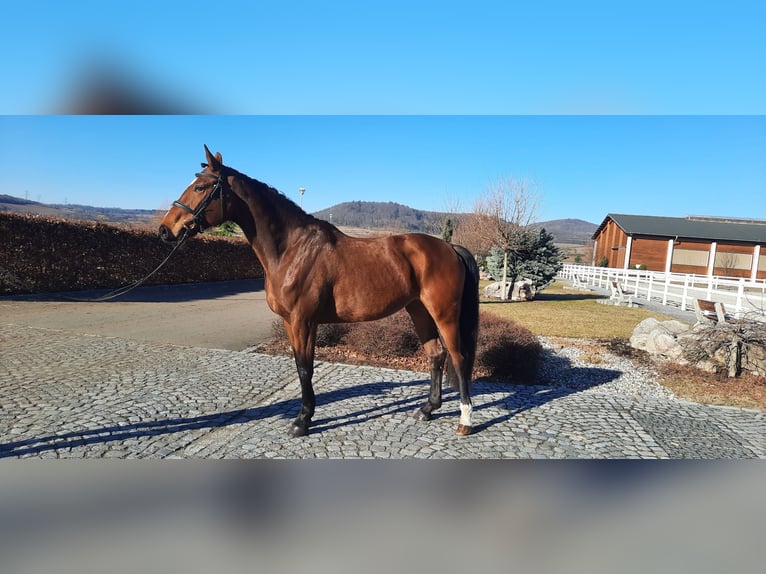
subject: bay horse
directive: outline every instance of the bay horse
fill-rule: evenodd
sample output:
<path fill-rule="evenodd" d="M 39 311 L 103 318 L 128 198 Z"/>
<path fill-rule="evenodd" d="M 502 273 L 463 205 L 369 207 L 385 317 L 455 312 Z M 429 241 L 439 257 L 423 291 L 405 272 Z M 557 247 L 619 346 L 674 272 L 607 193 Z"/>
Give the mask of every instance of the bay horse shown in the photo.
<path fill-rule="evenodd" d="M 415 233 L 373 238 L 355 238 L 346 235 L 333 225 L 308 214 L 277 190 L 224 165 L 220 152 L 213 155 L 205 144 L 206 163 L 164 217 L 159 228 L 160 239 L 172 243 L 183 241 L 208 228 L 230 221 L 239 225 L 264 268 L 266 298 L 270 309 L 282 318 L 291 344 L 301 387 L 302 406 L 290 429 L 294 437 L 307 435 L 316 404 L 312 383 L 317 325 L 322 324 L 366 321 L 380 319 L 404 308 L 412 318 L 416 333 L 429 359 L 431 381 L 427 403 L 414 414 L 422 420 L 431 420 L 432 412 L 441 406 L 443 368 L 446 360 L 447 381 L 459 390 L 460 414 L 457 435 L 470 435 L 472 407 L 469 388 L 476 354 L 479 316 L 478 305 L 478 269 L 475 259 L 468 250 L 428 235 Z"/>

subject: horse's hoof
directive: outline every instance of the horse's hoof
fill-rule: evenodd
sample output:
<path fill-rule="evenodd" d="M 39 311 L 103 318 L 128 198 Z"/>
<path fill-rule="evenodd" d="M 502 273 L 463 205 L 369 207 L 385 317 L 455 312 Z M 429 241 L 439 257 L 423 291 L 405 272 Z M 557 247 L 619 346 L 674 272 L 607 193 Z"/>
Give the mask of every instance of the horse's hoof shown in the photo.
<path fill-rule="evenodd" d="M 467 425 L 459 424 L 456 431 L 456 434 L 460 436 L 465 436 L 470 435 L 472 431 L 472 427 Z"/>
<path fill-rule="evenodd" d="M 432 417 L 431 413 L 426 412 L 421 409 L 417 409 L 413 415 L 417 420 L 422 421 L 430 421 Z"/>
<path fill-rule="evenodd" d="M 308 435 L 308 427 L 305 425 L 293 424 L 290 429 L 290 433 L 292 437 L 303 437 Z"/>

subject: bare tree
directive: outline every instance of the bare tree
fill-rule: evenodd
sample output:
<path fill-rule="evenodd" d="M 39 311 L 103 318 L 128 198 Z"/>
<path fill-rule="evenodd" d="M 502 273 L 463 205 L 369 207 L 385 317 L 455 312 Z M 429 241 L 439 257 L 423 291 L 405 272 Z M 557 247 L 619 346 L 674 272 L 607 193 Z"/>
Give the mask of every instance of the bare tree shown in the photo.
<path fill-rule="evenodd" d="M 458 228 L 456 233 L 457 241 L 475 253 L 487 253 L 489 249 L 496 246 L 503 250 L 504 254 L 502 285 L 503 298 L 507 298 L 507 289 L 509 258 L 517 258 L 529 244 L 529 226 L 536 221 L 539 200 L 536 185 L 523 180 L 507 178 L 491 183 L 486 192 L 475 201 L 473 213 Z"/>

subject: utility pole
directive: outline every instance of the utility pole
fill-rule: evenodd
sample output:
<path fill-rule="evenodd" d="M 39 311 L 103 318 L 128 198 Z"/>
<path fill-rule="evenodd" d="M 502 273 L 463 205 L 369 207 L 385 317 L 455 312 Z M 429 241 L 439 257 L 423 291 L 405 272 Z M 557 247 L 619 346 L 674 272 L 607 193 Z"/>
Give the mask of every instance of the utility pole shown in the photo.
<path fill-rule="evenodd" d="M 300 199 L 300 206 L 302 210 L 303 206 L 303 204 L 302 206 L 303 200 L 303 196 L 305 192 L 305 188 L 301 187 L 300 189 L 299 187 Z"/>

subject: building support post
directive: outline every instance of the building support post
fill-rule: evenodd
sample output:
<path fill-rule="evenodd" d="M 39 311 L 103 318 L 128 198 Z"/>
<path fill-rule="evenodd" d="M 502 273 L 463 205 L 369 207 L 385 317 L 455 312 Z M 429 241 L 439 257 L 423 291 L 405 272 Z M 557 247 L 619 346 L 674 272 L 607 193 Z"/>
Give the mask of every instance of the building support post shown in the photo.
<path fill-rule="evenodd" d="M 632 236 L 628 235 L 627 238 L 626 250 L 625 251 L 624 269 L 628 269 L 629 267 L 631 256 Z"/>
<path fill-rule="evenodd" d="M 707 275 L 711 277 L 713 276 L 715 267 L 715 263 L 717 247 L 717 242 L 712 242 L 710 248 L 710 252 L 708 264 Z"/>
<path fill-rule="evenodd" d="M 666 259 L 665 272 L 667 274 L 671 273 L 672 265 L 672 261 L 675 239 L 669 239 L 668 242 Z"/>

